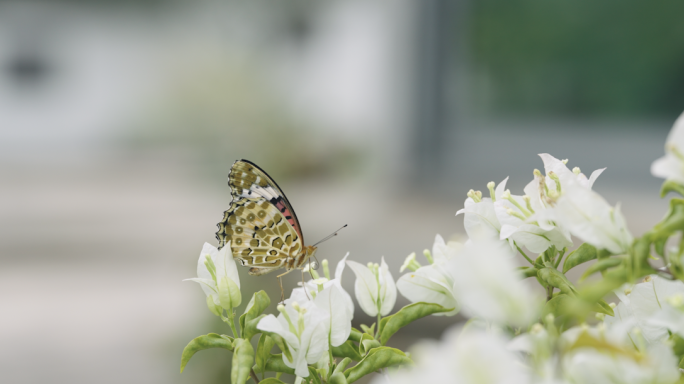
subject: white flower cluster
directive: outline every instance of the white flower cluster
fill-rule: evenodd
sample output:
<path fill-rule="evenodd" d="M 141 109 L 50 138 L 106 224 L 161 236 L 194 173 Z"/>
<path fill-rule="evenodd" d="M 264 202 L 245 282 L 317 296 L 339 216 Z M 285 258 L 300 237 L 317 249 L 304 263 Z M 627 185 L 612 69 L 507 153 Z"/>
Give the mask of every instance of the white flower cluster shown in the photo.
<path fill-rule="evenodd" d="M 461 309 L 471 320 L 464 326 L 458 326 L 445 333 L 441 341 L 422 344 L 413 349 L 416 368 L 373 380 L 374 384 L 428 382 L 487 383 L 626 383 L 681 383 L 684 361 L 679 361 L 684 347 L 684 282 L 651 275 L 636 285 L 627 285 L 615 291 L 621 302 L 613 308 L 615 316 L 596 315 L 600 320 L 596 326 L 583 325 L 564 330 L 557 328 L 553 315 L 547 315 L 538 323 L 541 313 L 535 303 L 542 303 L 520 281 L 508 256 L 519 252 L 526 256 L 525 251 L 540 254 L 552 247 L 559 250 L 572 246 L 572 236 L 618 257 L 629 253 L 633 240 L 618 206 L 612 207 L 591 188 L 603 169 L 595 170 L 588 179 L 578 168 L 570 170 L 565 163 L 547 154 L 541 154 L 546 174 L 534 170 L 534 179 L 525 187 L 523 196 L 512 195 L 506 188 L 507 178 L 498 184 L 488 183 L 489 197 L 483 197 L 481 192 L 471 190 L 459 215 L 463 214 L 468 240 L 463 244 L 452 242 L 446 243 L 438 234 L 432 252 L 424 251 L 429 265 L 421 266 L 412 253 L 401 268 L 413 271 L 400 277 L 397 285 L 400 292 L 412 302 L 433 302 L 454 310 L 436 315 L 454 315 Z M 666 156 L 652 163 L 652 174 L 684 185 L 684 113 L 676 122 L 667 140 Z M 510 336 L 509 326 L 522 327 L 520 336 Z M 666 258 L 684 258 L 678 249 Z"/>
<path fill-rule="evenodd" d="M 541 253 L 552 247 L 560 250 L 572 246 L 571 235 L 614 254 L 626 253 L 633 239 L 618 208 L 613 208 L 591 188 L 603 169 L 594 171 L 588 179 L 577 167 L 571 171 L 565 162 L 546 154 L 542 154 L 546 175 L 535 169 L 533 178 L 524 189 L 526 195 L 518 196 L 505 189 L 507 178 L 497 185 L 489 182 L 490 198 L 483 197 L 481 192 L 471 190 L 461 210 L 456 215 L 464 214 L 464 226 L 469 238 L 464 244 L 453 242 L 447 243 L 437 234 L 432 252 L 424 251 L 430 265 L 422 266 L 415 260 L 415 254 L 409 255 L 403 267 L 414 271 L 399 278 L 398 289 L 409 301 L 436 303 L 452 310 L 438 315 L 454 315 L 462 308 L 467 315 L 501 325 L 525 326 L 538 317 L 540 300 L 521 280 L 510 257 L 524 248 L 530 252 Z"/>
<path fill-rule="evenodd" d="M 447 382 L 492 384 L 523 383 L 565 384 L 584 383 L 681 383 L 684 361 L 684 285 L 671 262 L 658 272 L 672 279 L 668 280 L 653 274 L 636 285 L 623 285 L 616 293 L 621 302 L 617 305 L 594 301 L 582 302 L 577 290 L 558 269 L 561 260 L 573 243 L 573 237 L 593 246 L 593 254 L 580 262 L 601 258 L 595 265 L 614 266 L 635 260 L 636 242 L 629 231 L 618 206 L 613 207 L 591 188 L 604 169 L 595 170 L 588 178 L 578 168 L 568 169 L 566 161 L 541 153 L 545 173 L 535 170 L 522 195 L 514 195 L 506 188 L 507 178 L 498 184 L 488 183 L 489 198 L 472 189 L 457 215 L 462 215 L 468 239 L 464 242 L 446 241 L 438 234 L 431 249 L 423 251 L 427 264 L 422 266 L 414 253 L 407 257 L 399 272 L 405 272 L 396 283 L 383 257 L 380 262 L 363 264 L 342 258 L 331 277 L 326 259 L 322 262 L 324 277 L 307 266 L 312 279 L 297 287 L 278 309 L 279 315 L 261 315 L 255 328 L 281 341 L 282 362 L 294 371 L 298 383 L 321 370 L 333 376 L 333 351 L 356 336 L 363 354 L 374 348 L 397 353 L 384 344 L 397 328 L 426 315 L 445 316 L 464 315 L 469 320 L 447 331 L 441 341 L 419 344 L 411 356 L 417 364 L 411 369 L 388 374 L 380 358 L 369 362 L 362 357 L 356 368 L 346 371 L 346 379 L 363 370 L 383 373 L 373 383 Z M 229 245 L 220 251 L 206 243 L 199 257 L 196 281 L 206 293 L 209 309 L 233 327 L 234 308 L 241 303 L 240 283 Z M 652 174 L 684 185 L 684 113 L 676 122 L 666 145 L 666 156 L 653 163 Z M 364 334 L 352 329 L 354 303 L 340 282 L 346 265 L 355 273 L 355 296 L 362 311 L 379 320 L 372 327 L 362 326 Z M 581 323 L 587 317 L 578 315 L 573 323 L 560 318 L 574 314 L 550 309 L 550 304 L 561 305 L 564 299 L 571 310 L 581 311 L 592 304 L 598 322 L 591 326 Z M 522 279 L 524 270 L 527 277 L 535 276 L 546 292 L 546 300 Z M 398 291 L 413 304 L 392 315 Z M 681 260 L 674 267 L 684 265 L 684 256 L 679 248 L 669 253 L 664 260 Z M 652 269 L 609 286 L 599 297 L 623 283 L 656 271 Z M 533 266 L 522 269 L 512 259 L 519 253 Z M 656 238 L 653 232 L 646 248 L 654 244 L 662 249 L 667 238 Z M 338 372 L 334 382 L 344 382 Z M 392 356 L 408 359 L 402 352 Z M 398 316 L 391 321 L 383 316 Z"/>

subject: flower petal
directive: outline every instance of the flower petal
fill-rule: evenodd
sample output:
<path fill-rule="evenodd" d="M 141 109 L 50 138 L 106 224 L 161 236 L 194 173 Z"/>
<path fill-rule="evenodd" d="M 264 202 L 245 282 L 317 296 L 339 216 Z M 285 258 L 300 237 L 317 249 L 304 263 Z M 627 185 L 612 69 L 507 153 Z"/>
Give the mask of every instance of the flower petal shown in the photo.
<path fill-rule="evenodd" d="M 220 281 L 223 277 L 227 277 L 231 280 L 240 288 L 240 281 L 235 261 L 234 261 L 229 241 L 221 250 L 217 251 L 215 262 L 215 264 L 217 271 L 217 280 Z"/>
<path fill-rule="evenodd" d="M 397 282 L 397 288 L 401 294 L 413 303 L 419 302 L 423 302 L 439 304 L 445 308 L 454 308 L 454 310 L 447 313 L 439 313 L 435 315 L 442 315 L 451 316 L 459 312 L 459 307 L 453 293 L 453 278 L 437 264 L 429 265 L 420 268 L 414 272 L 403 275 Z"/>
<path fill-rule="evenodd" d="M 335 285 L 331 285 L 317 294 L 314 303 L 317 307 L 322 309 L 329 314 L 328 320 L 332 346 L 338 346 L 344 343 L 350 335 L 351 329 L 351 321 L 353 317 L 353 312 L 350 312 L 347 305 L 339 305 L 345 302 L 346 298 L 341 289 Z"/>
<path fill-rule="evenodd" d="M 390 313 L 394 306 L 396 301 L 397 291 L 395 282 L 383 257 L 382 256 L 379 273 L 381 288 L 381 305 L 380 312 L 383 317 Z"/>
<path fill-rule="evenodd" d="M 366 266 L 354 261 L 349 260 L 345 261 L 356 275 L 355 288 L 355 294 L 361 308 L 366 314 L 373 317 L 377 315 L 378 311 L 377 304 L 378 294 L 379 288 L 374 275 Z"/>

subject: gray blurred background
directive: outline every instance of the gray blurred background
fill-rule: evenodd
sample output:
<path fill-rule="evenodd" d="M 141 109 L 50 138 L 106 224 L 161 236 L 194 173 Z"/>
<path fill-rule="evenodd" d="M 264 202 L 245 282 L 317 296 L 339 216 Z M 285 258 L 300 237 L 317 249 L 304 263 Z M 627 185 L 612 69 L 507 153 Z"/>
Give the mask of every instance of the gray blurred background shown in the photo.
<path fill-rule="evenodd" d="M 216 244 L 214 227 L 231 201 L 225 179 L 233 161 L 244 157 L 262 166 L 283 187 L 297 212 L 309 245 L 348 223 L 339 236 L 320 246 L 318 255 L 335 263 L 347 252 L 359 262 L 387 260 L 396 279 L 405 255 L 431 247 L 436 232 L 448 238 L 463 232 L 462 218 L 454 216 L 471 188 L 486 190 L 486 182 L 512 176 L 508 186 L 517 194 L 542 164 L 536 153 L 548 152 L 587 173 L 608 166 L 594 187 L 612 204 L 621 202 L 633 234 L 640 235 L 663 216 L 668 202 L 658 199 L 660 181 L 649 176 L 649 165 L 662 154 L 666 134 L 684 105 L 684 3 L 630 0 L 554 2 L 535 0 L 423 1 L 393 0 L 294 1 L 0 1 L 0 361 L 1 383 L 228 383 L 229 351 L 207 350 L 195 356 L 182 375 L 178 373 L 181 349 L 197 334 L 230 332 L 208 312 L 200 287 L 181 279 L 194 277 L 202 242 Z M 395 345 L 405 347 L 422 337 L 436 337 L 456 319 L 432 318 L 416 323 L 396 336 Z M 264 288 L 275 300 L 280 294 L 275 278 L 242 276 L 245 304 L 253 291 Z M 301 277 L 294 272 L 284 282 L 291 289 Z M 348 270 L 343 281 L 351 293 L 354 275 Z M 357 309 L 356 322 L 373 322 Z"/>

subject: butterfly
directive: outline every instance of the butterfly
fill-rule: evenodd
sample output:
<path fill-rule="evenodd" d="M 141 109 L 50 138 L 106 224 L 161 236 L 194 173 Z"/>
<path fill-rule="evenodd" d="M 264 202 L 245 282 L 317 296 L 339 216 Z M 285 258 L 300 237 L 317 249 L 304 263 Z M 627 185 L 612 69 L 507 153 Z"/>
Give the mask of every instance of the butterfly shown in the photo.
<path fill-rule="evenodd" d="M 315 256 L 317 248 L 313 246 L 305 246 L 301 227 L 294 211 L 285 195 L 277 184 L 266 172 L 249 160 L 237 160 L 232 166 L 228 178 L 232 199 L 229 209 L 224 212 L 223 220 L 217 224 L 218 228 L 216 235 L 219 242 L 219 249 L 229 244 L 234 258 L 238 259 L 241 265 L 250 267 L 248 274 L 253 275 L 261 275 L 285 268 L 285 273 L 277 276 L 283 296 L 281 277 L 295 269 L 303 269 L 306 261 Z"/>

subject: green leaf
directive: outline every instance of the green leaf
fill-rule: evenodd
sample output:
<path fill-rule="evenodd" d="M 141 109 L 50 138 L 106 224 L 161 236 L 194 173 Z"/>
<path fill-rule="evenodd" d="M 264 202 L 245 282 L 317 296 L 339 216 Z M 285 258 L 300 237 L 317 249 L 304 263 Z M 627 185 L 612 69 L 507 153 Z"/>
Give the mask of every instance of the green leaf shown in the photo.
<path fill-rule="evenodd" d="M 254 350 L 249 340 L 240 338 L 235 340 L 234 345 L 234 352 L 232 361 L 231 382 L 233 384 L 244 384 L 249 378 L 250 373 L 254 360 Z"/>
<path fill-rule="evenodd" d="M 350 335 L 348 339 L 354 341 L 358 343 L 361 340 L 363 332 L 360 331 L 352 327 Z"/>
<path fill-rule="evenodd" d="M 355 361 L 359 361 L 362 359 L 362 355 L 359 354 L 357 346 L 351 340 L 347 340 L 347 341 L 339 346 L 331 348 L 334 357 L 342 357 L 351 359 Z"/>
<path fill-rule="evenodd" d="M 279 335 L 274 333 L 264 332 L 265 333 L 269 335 L 285 356 L 291 361 L 292 361 L 292 356 L 289 347 L 282 337 Z"/>
<path fill-rule="evenodd" d="M 184 349 L 182 353 L 180 371 L 182 373 L 186 365 L 194 354 L 199 351 L 212 348 L 221 348 L 233 351 L 233 344 L 232 340 L 229 336 L 216 334 L 217 333 L 209 333 L 209 334 L 200 336 L 190 341 Z"/>
<path fill-rule="evenodd" d="M 222 314 L 222 309 L 214 303 L 213 296 L 207 296 L 206 299 L 207 306 L 211 312 L 215 315 L 220 317 Z"/>
<path fill-rule="evenodd" d="M 309 378 L 313 384 L 322 384 L 321 380 L 315 367 L 311 366 L 308 366 L 309 374 L 308 380 Z"/>
<path fill-rule="evenodd" d="M 571 299 L 567 294 L 561 293 L 554 297 L 546 303 L 543 309 L 543 315 L 552 314 L 556 317 L 559 317 L 566 314 L 566 308 Z"/>
<path fill-rule="evenodd" d="M 533 267 L 523 267 L 525 266 L 517 268 L 517 269 L 521 274 L 523 279 L 536 276 L 537 274 L 537 269 Z"/>
<path fill-rule="evenodd" d="M 254 365 L 253 369 L 255 373 L 270 372 L 278 372 L 290 374 L 294 374 L 294 369 L 287 366 L 284 362 L 281 354 L 275 354 L 270 356 L 266 363 L 264 370 L 262 372 L 261 368 L 256 365 Z"/>
<path fill-rule="evenodd" d="M 262 314 L 257 317 L 253 319 L 246 321 L 243 330 L 242 337 L 249 340 L 255 335 L 261 333 L 261 331 L 257 329 L 257 326 L 259 322 L 262 318 L 266 316 L 265 314 Z"/>
<path fill-rule="evenodd" d="M 669 256 L 670 267 L 670 271 L 678 280 L 684 281 L 684 265 L 682 265 L 682 261 L 684 261 L 684 258 L 680 257 L 682 256 L 677 254 Z M 684 244 L 680 244 L 680 249 L 684 246 Z"/>
<path fill-rule="evenodd" d="M 348 384 L 348 382 L 346 378 L 343 373 L 339 372 L 332 374 L 328 382 L 330 384 Z"/>
<path fill-rule="evenodd" d="M 677 356 L 684 356 L 684 339 L 677 334 L 671 334 L 669 339 L 668 341 L 671 346 L 673 353 Z"/>
<path fill-rule="evenodd" d="M 227 277 L 221 279 L 218 285 L 218 294 L 220 303 L 222 307 L 228 311 L 230 311 L 234 308 L 240 305 L 242 298 L 241 294 L 240 289 L 234 281 Z"/>
<path fill-rule="evenodd" d="M 344 359 L 340 361 L 340 362 L 335 368 L 333 372 L 333 375 L 337 373 L 341 373 L 344 374 L 344 371 L 351 361 L 351 359 L 347 357 L 344 358 Z"/>
<path fill-rule="evenodd" d="M 239 321 L 240 326 L 243 333 L 243 337 L 250 339 L 253 335 L 247 338 L 244 334 L 247 322 L 256 318 L 260 316 L 263 312 L 270 304 L 270 299 L 264 290 L 256 292 L 248 304 L 243 315 L 240 316 Z"/>
<path fill-rule="evenodd" d="M 599 313 L 603 313 L 610 316 L 615 316 L 613 309 L 612 309 L 608 303 L 603 300 L 599 300 L 595 305 L 593 309 L 594 311 Z"/>
<path fill-rule="evenodd" d="M 285 384 L 284 382 L 275 378 L 266 378 L 268 379 L 261 380 L 260 383 L 261 384 Z"/>
<path fill-rule="evenodd" d="M 623 262 L 623 258 L 615 257 L 613 258 L 609 258 L 600 260 L 595 263 L 589 267 L 579 279 L 580 282 L 589 276 L 597 272 L 606 270 L 606 269 L 614 267 L 619 265 Z"/>
<path fill-rule="evenodd" d="M 674 192 L 679 194 L 684 197 L 684 186 L 672 180 L 666 180 L 661 187 L 660 196 L 662 199 L 669 192 Z"/>
<path fill-rule="evenodd" d="M 385 345 L 392 335 L 405 326 L 416 320 L 432 314 L 452 311 L 454 308 L 445 308 L 440 305 L 432 303 L 419 302 L 405 306 L 393 315 L 383 318 L 379 325 L 379 339 L 382 345 Z"/>
<path fill-rule="evenodd" d="M 631 267 L 629 270 L 630 281 L 634 281 L 642 277 L 655 272 L 648 262 L 651 246 L 651 237 L 646 235 L 641 238 L 636 240 L 635 240 L 631 248 L 627 266 Z"/>
<path fill-rule="evenodd" d="M 377 341 L 374 337 L 368 334 L 364 333 L 358 347 L 358 352 L 361 356 L 365 356 L 367 351 L 363 346 L 364 342 L 375 341 Z"/>
<path fill-rule="evenodd" d="M 570 281 L 563 274 L 556 270 L 552 268 L 546 267 L 538 270 L 538 277 L 550 286 L 560 289 L 562 293 L 575 296 L 576 290 Z"/>
<path fill-rule="evenodd" d="M 563 264 L 563 273 L 565 273 L 576 266 L 586 262 L 597 258 L 597 251 L 595 247 L 587 243 L 584 243 L 574 251 L 569 254 L 565 260 Z"/>
<path fill-rule="evenodd" d="M 362 329 L 364 332 L 365 333 L 372 336 L 376 333 L 374 332 L 376 323 L 373 323 L 371 327 L 369 327 L 364 324 L 362 324 L 360 325 Z"/>
<path fill-rule="evenodd" d="M 586 302 L 597 302 L 607 295 L 609 293 L 617 289 L 629 280 L 627 274 L 626 268 L 619 267 L 607 271 L 602 280 L 595 282 L 587 283 L 583 284 L 579 290 L 579 297 Z"/>
<path fill-rule="evenodd" d="M 361 344 L 360 345 L 360 352 L 365 356 L 371 349 L 376 348 L 381 346 L 380 342 L 374 339 L 369 339 L 371 340 L 362 340 Z"/>
<path fill-rule="evenodd" d="M 655 225 L 652 230 L 648 232 L 649 237 L 653 239 L 660 239 L 669 237 L 678 231 L 684 230 L 684 199 L 670 199 L 670 206 L 665 218 Z"/>
<path fill-rule="evenodd" d="M 370 373 L 386 367 L 401 365 L 413 365 L 413 361 L 409 358 L 400 350 L 388 347 L 379 347 L 373 349 L 355 366 L 345 371 L 345 376 L 349 384 Z"/>
<path fill-rule="evenodd" d="M 257 345 L 257 349 L 255 355 L 255 362 L 260 371 L 264 373 L 266 364 L 271 355 L 270 352 L 275 344 L 275 341 L 271 337 L 266 334 L 261 334 Z"/>
<path fill-rule="evenodd" d="M 661 238 L 654 241 L 654 248 L 656 253 L 662 256 L 666 256 L 665 248 L 668 238 Z"/>

